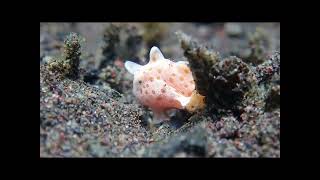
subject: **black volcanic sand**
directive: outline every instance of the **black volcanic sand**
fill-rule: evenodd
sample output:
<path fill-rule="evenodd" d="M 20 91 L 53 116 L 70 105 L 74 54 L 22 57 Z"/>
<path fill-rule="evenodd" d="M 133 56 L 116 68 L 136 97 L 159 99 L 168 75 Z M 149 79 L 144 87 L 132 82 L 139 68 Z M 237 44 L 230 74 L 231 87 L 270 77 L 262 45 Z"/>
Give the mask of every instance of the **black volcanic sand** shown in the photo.
<path fill-rule="evenodd" d="M 47 157 L 280 157 L 280 23 L 111 23 L 40 23 L 40 157 Z M 178 109 L 172 116 L 170 121 L 152 125 L 152 113 L 148 108 L 141 105 L 132 94 L 132 77 L 122 65 L 126 59 L 142 64 L 147 64 L 149 51 L 152 46 L 158 46 L 166 57 L 175 61 L 188 60 L 196 81 L 197 90 L 206 97 L 206 108 L 193 114 Z"/>

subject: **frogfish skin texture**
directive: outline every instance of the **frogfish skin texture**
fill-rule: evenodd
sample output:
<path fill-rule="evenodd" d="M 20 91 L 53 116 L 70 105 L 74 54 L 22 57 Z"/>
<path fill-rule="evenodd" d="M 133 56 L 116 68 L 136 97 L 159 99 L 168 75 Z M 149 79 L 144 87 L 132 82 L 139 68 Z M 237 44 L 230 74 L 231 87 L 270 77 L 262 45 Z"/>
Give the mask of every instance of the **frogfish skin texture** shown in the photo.
<path fill-rule="evenodd" d="M 204 97 L 197 93 L 195 89 L 195 83 L 190 69 L 185 61 L 174 62 L 165 58 L 157 47 L 152 47 L 150 51 L 150 58 L 149 63 L 143 66 L 130 61 L 125 61 L 125 68 L 134 76 L 133 85 L 133 94 L 136 96 L 140 103 L 148 107 L 153 111 L 154 116 L 153 120 L 157 123 L 161 122 L 165 120 L 170 120 L 166 112 L 171 109 L 185 109 L 191 112 L 204 107 Z"/>

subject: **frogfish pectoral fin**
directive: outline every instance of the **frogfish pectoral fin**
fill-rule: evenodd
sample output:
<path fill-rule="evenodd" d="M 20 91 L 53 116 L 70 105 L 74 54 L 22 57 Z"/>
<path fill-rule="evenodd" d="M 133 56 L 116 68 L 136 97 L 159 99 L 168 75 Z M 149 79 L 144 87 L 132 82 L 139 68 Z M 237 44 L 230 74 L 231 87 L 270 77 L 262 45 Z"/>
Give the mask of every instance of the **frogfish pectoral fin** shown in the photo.
<path fill-rule="evenodd" d="M 169 121 L 170 119 L 170 118 L 167 113 L 163 110 L 156 110 L 152 109 L 153 113 L 153 119 L 152 123 L 154 124 L 158 124 L 164 121 Z"/>
<path fill-rule="evenodd" d="M 130 61 L 126 61 L 125 63 L 125 67 L 131 74 L 135 74 L 138 70 L 139 71 L 142 66 L 136 63 Z"/>

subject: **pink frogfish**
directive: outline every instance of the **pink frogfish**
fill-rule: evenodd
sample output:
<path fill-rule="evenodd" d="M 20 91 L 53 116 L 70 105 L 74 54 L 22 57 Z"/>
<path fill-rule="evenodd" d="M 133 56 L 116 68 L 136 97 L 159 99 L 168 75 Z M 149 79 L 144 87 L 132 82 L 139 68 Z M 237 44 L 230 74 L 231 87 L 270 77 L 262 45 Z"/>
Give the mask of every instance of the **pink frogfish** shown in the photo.
<path fill-rule="evenodd" d="M 152 47 L 149 55 L 150 61 L 145 65 L 140 65 L 130 61 L 125 61 L 125 68 L 134 76 L 133 81 L 133 94 L 136 96 L 140 103 L 150 108 L 153 112 L 154 117 L 153 120 L 154 123 L 159 123 L 166 120 L 169 120 L 168 111 L 172 109 L 184 109 L 190 112 L 194 112 L 204 107 L 204 96 L 200 95 L 195 89 L 195 82 L 191 71 L 186 61 L 174 62 L 164 57 L 160 50 L 156 47 Z"/>

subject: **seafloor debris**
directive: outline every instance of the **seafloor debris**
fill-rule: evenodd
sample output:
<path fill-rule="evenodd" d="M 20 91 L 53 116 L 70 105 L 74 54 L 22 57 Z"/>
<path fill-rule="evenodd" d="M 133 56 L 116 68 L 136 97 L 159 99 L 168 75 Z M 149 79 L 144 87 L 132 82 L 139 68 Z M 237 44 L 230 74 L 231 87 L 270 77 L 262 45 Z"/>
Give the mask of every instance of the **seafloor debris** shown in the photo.
<path fill-rule="evenodd" d="M 62 57 L 57 57 L 53 58 L 48 62 L 48 66 L 51 71 L 53 71 L 57 72 L 62 75 L 69 78 L 75 79 L 79 78 L 79 67 L 81 51 L 81 44 L 83 40 L 80 36 L 75 33 L 70 33 L 66 38 L 64 42 L 64 46 L 63 48 L 64 52 Z"/>
<path fill-rule="evenodd" d="M 161 45 L 158 43 L 161 42 L 164 38 L 167 33 L 168 29 L 168 24 L 162 23 L 155 23 L 149 22 L 151 23 L 144 23 L 143 26 L 144 27 L 143 40 L 146 42 L 147 48 L 151 48 L 153 46 L 157 46 Z"/>
<path fill-rule="evenodd" d="M 184 54 L 188 59 L 189 63 L 193 73 L 194 73 L 197 86 L 197 89 L 206 96 L 206 100 L 210 103 L 217 105 L 224 108 L 231 109 L 240 105 L 245 95 L 245 93 L 249 91 L 254 84 L 256 84 L 256 78 L 250 67 L 244 62 L 240 59 L 236 57 L 232 56 L 222 59 L 217 52 L 209 49 L 205 45 L 200 45 L 197 41 L 193 40 L 188 36 L 182 32 L 178 32 L 178 37 L 180 40 L 182 49 L 184 50 Z"/>
<path fill-rule="evenodd" d="M 253 63 L 251 64 L 256 65 L 263 63 L 265 59 L 266 53 L 266 49 L 267 49 L 269 44 L 268 39 L 265 32 L 262 28 L 257 28 L 255 32 L 251 34 L 249 34 L 249 39 L 250 53 L 248 57 L 244 59 L 249 63 Z"/>
<path fill-rule="evenodd" d="M 113 88 L 120 92 L 122 92 L 122 87 L 121 85 L 122 81 L 125 71 L 123 67 L 119 67 L 114 65 L 107 65 L 106 67 L 102 69 L 99 75 L 99 78 L 103 81 L 109 84 L 111 88 Z"/>
<path fill-rule="evenodd" d="M 266 101 L 266 105 L 265 107 L 266 111 L 270 111 L 276 108 L 280 108 L 280 85 L 274 85 L 270 88 Z"/>
<path fill-rule="evenodd" d="M 267 60 L 263 61 L 265 62 L 261 64 L 256 67 L 256 74 L 259 84 L 262 83 L 268 83 L 274 75 L 280 77 L 280 52 L 276 52 L 278 51 L 274 52 L 273 53 L 270 57 L 266 58 Z M 280 82 L 280 78 L 278 78 L 279 80 Z"/>
<path fill-rule="evenodd" d="M 109 65 L 113 64 L 113 61 L 120 59 L 126 59 L 130 58 L 131 60 L 135 60 L 137 63 L 142 57 L 142 32 L 138 31 L 137 27 L 133 25 L 121 24 L 112 23 L 107 26 L 104 32 L 103 37 L 103 44 L 101 48 L 101 53 L 102 55 L 100 61 L 99 69 L 102 69 Z"/>
<path fill-rule="evenodd" d="M 188 58 L 188 60 L 196 81 L 196 87 L 200 94 L 207 95 L 210 91 L 211 86 L 209 77 L 210 69 L 213 65 L 217 63 L 220 59 L 219 53 L 212 51 L 208 50 L 207 46 L 200 45 L 190 37 L 185 34 L 181 32 L 178 32 L 177 35 L 181 43 L 181 46 L 184 51 L 184 55 Z"/>
<path fill-rule="evenodd" d="M 110 62 L 118 57 L 117 51 L 119 47 L 120 37 L 120 26 L 115 24 L 110 24 L 105 30 L 103 36 L 103 43 L 104 43 L 101 48 L 102 52 L 101 52 L 103 56 L 100 64 L 100 69 L 106 66 L 108 62 Z"/>

